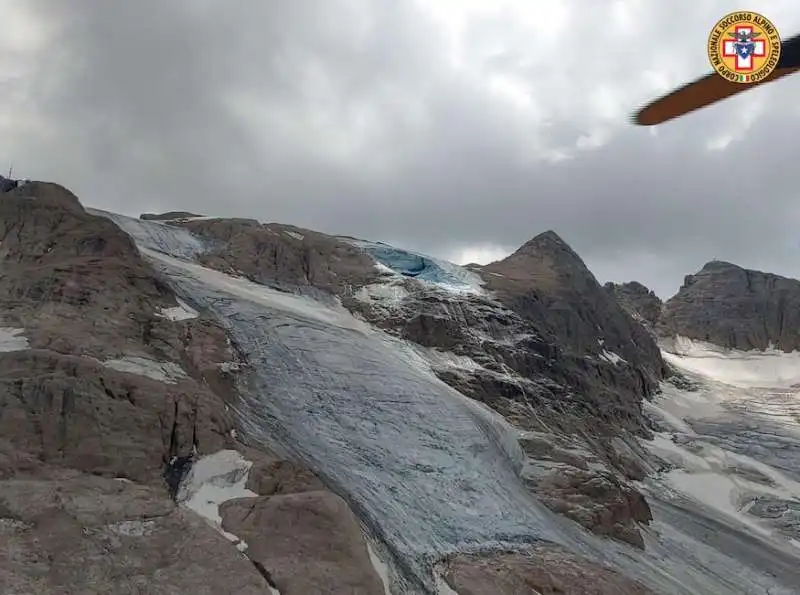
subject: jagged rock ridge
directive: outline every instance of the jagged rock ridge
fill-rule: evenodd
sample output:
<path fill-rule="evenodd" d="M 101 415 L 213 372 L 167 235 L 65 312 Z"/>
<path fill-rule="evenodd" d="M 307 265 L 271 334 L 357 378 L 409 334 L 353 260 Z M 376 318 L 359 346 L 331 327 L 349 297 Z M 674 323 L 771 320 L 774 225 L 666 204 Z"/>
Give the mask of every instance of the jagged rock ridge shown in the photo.
<path fill-rule="evenodd" d="M 605 284 L 605 288 L 620 304 L 630 315 L 645 324 L 649 328 L 654 329 L 659 325 L 663 307 L 663 302 L 653 291 L 636 281 L 619 284 L 611 282 Z"/>

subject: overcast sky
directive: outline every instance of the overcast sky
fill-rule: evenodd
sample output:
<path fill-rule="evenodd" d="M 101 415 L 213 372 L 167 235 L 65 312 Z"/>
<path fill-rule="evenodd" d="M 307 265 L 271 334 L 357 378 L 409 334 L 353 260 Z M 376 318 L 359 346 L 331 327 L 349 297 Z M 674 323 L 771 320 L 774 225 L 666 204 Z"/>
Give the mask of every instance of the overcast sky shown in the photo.
<path fill-rule="evenodd" d="M 640 104 L 709 69 L 704 45 L 711 26 L 725 13 L 741 8 L 739 0 L 325 0 L 81 0 L 0 0 L 0 165 L 13 162 L 17 176 L 56 181 L 72 189 L 86 204 L 136 215 L 143 211 L 188 210 L 206 214 L 249 217 L 384 241 L 460 262 L 486 262 L 505 255 L 539 232 L 554 228 L 584 259 L 600 281 L 638 279 L 666 297 L 675 292 L 685 276 L 715 258 L 791 276 L 800 276 L 800 145 L 800 76 L 784 79 L 657 129 L 633 127 L 628 117 Z M 800 31 L 798 0 L 748 0 L 746 8 L 764 13 L 786 38 Z"/>

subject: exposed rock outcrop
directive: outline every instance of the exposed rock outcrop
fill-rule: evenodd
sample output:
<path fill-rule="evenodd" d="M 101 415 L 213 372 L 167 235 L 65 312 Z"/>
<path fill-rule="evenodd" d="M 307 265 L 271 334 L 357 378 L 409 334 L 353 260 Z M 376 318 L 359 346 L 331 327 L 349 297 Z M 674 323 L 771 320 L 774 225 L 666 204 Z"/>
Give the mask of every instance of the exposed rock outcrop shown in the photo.
<path fill-rule="evenodd" d="M 460 595 L 518 595 L 527 594 L 550 595 L 655 595 L 650 589 L 613 571 L 595 565 L 558 549 L 538 548 L 528 554 L 510 553 L 487 557 L 460 555 L 450 561 L 445 576 L 447 583 Z"/>
<path fill-rule="evenodd" d="M 663 306 L 661 299 L 645 286 L 638 282 L 633 281 L 620 284 L 609 282 L 605 284 L 605 288 L 633 318 L 638 320 L 654 330 L 660 322 Z"/>
<path fill-rule="evenodd" d="M 745 269 L 727 262 L 714 261 L 707 264 L 696 274 L 687 276 L 678 293 L 666 302 L 662 318 L 662 334 L 679 335 L 698 340 L 710 342 L 723 347 L 745 350 L 757 349 L 762 350 L 772 345 L 787 352 L 800 348 L 800 281 L 762 272 Z"/>
<path fill-rule="evenodd" d="M 248 557 L 264 571 L 281 595 L 325 595 L 329 593 L 374 595 L 384 595 L 383 584 L 374 571 L 358 520 L 341 498 L 327 491 L 305 491 L 258 498 L 229 501 L 222 506 L 223 527 L 246 542 Z"/>
<path fill-rule="evenodd" d="M 57 469 L 39 469 L 34 478 L 0 480 L 0 584 L 4 593 L 79 593 L 89 595 L 110 595 L 120 593 L 145 593 L 157 595 L 171 595 L 176 593 L 268 595 L 269 584 L 228 541 L 193 512 L 178 508 L 160 488 Z"/>
<path fill-rule="evenodd" d="M 202 264 L 224 272 L 235 272 L 257 282 L 289 291 L 303 290 L 317 297 L 345 295 L 377 278 L 373 260 L 353 244 L 332 236 L 287 225 L 264 224 L 248 219 L 212 219 L 189 221 L 179 224 L 184 228 L 217 242 L 219 247 L 200 258 Z"/>
<path fill-rule="evenodd" d="M 200 215 L 191 212 L 183 211 L 172 211 L 158 214 L 152 213 L 144 213 L 140 215 L 140 219 L 144 220 L 165 221 L 200 217 Z"/>

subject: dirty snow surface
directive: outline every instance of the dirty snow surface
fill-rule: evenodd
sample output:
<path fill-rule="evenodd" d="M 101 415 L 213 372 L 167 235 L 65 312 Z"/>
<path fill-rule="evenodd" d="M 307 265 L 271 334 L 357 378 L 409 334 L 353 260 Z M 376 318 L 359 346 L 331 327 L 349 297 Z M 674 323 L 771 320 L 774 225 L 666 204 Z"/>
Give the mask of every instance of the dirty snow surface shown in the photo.
<path fill-rule="evenodd" d="M 234 450 L 223 450 L 201 458 L 193 464 L 189 472 L 182 482 L 177 495 L 177 500 L 211 522 L 218 528 L 221 524 L 221 518 L 219 514 L 219 506 L 226 501 L 237 498 L 255 497 L 259 495 L 245 487 L 247 482 L 252 463 L 243 458 L 241 454 Z"/>
<path fill-rule="evenodd" d="M 794 585 L 800 585 L 795 570 L 800 562 L 800 390 L 790 387 L 796 382 L 798 355 L 772 351 L 760 352 L 739 352 L 685 339 L 668 343 L 665 358 L 681 371 L 688 383 L 664 384 L 662 392 L 646 408 L 662 429 L 647 447 L 667 464 L 662 473 L 651 481 L 650 501 L 677 525 L 691 526 L 689 519 L 702 518 L 707 529 L 703 534 L 706 544 L 715 545 L 729 552 L 738 552 L 780 577 L 794 577 Z"/>
<path fill-rule="evenodd" d="M 206 269 L 190 260 L 200 240 L 186 238 L 183 230 L 168 230 L 166 225 L 114 217 L 136 240 L 140 249 L 170 282 L 177 295 L 193 308 L 207 312 L 224 324 L 246 358 L 247 370 L 239 375 L 241 400 L 235 405 L 239 432 L 247 441 L 262 442 L 287 455 L 301 459 L 347 501 L 388 555 L 386 561 L 399 576 L 394 590 L 409 595 L 431 595 L 438 592 L 433 568 L 443 555 L 457 551 L 485 550 L 504 545 L 518 547 L 544 540 L 561 544 L 602 564 L 618 567 L 668 595 L 736 595 L 747 593 L 783 595 L 786 576 L 800 584 L 800 573 L 792 568 L 751 562 L 749 544 L 731 550 L 704 545 L 707 539 L 696 531 L 679 529 L 670 521 L 695 528 L 703 525 L 705 519 L 674 515 L 659 524 L 659 537 L 649 539 L 647 553 L 588 535 L 570 521 L 555 515 L 535 500 L 519 479 L 519 462 L 501 423 L 493 423 L 473 403 L 437 379 L 419 351 L 376 330 L 335 305 L 326 305 Z M 446 286 L 471 285 L 459 278 L 446 274 L 433 280 Z M 757 550 L 751 559 L 762 563 Z"/>

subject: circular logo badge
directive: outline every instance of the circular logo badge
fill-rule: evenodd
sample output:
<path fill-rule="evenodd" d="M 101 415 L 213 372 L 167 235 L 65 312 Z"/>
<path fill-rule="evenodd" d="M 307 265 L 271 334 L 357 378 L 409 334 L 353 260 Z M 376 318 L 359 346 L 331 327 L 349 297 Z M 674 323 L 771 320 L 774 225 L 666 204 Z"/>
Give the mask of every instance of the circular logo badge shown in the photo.
<path fill-rule="evenodd" d="M 731 82 L 748 84 L 762 81 L 774 71 L 779 61 L 781 50 L 781 42 L 779 34 L 774 24 L 762 15 L 754 12 L 741 11 L 726 15 L 716 23 L 709 36 L 707 49 L 710 62 L 715 71 Z"/>

